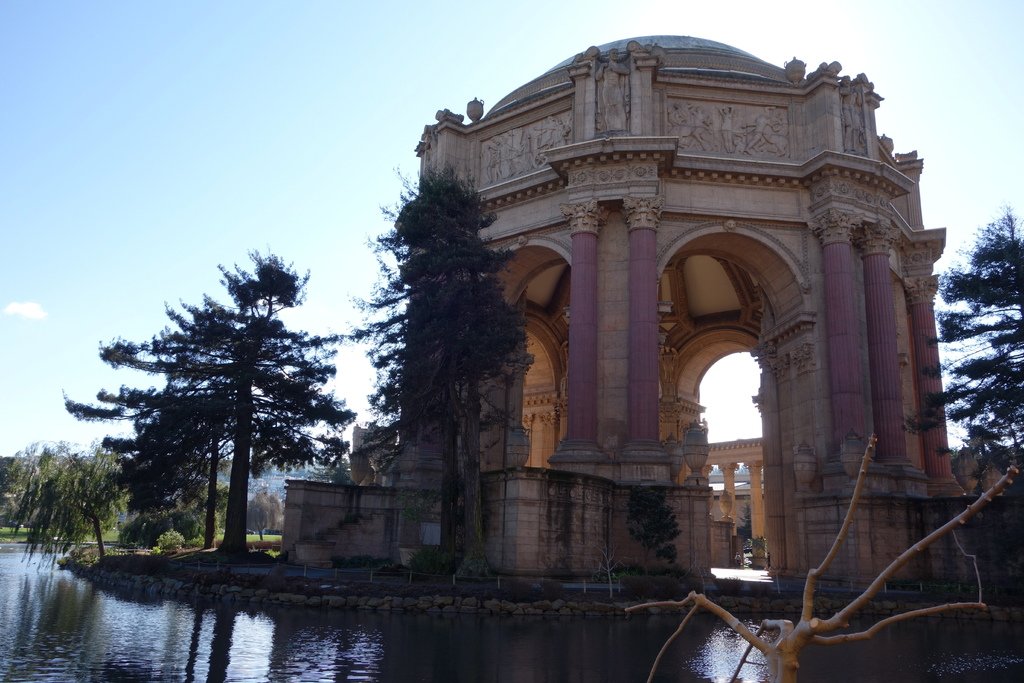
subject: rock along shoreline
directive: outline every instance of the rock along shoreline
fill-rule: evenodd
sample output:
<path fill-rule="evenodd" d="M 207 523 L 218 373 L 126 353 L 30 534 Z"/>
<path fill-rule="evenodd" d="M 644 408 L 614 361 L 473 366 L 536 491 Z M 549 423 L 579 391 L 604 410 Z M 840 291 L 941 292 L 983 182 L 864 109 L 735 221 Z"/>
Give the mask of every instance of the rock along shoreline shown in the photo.
<path fill-rule="evenodd" d="M 492 595 L 463 595 L 436 585 L 416 587 L 420 595 L 385 594 L 396 586 L 386 584 L 360 585 L 293 582 L 279 591 L 257 585 L 262 576 L 222 573 L 178 573 L 173 576 L 156 576 L 115 571 L 69 563 L 66 568 L 75 574 L 96 584 L 160 597 L 228 603 L 256 609 L 266 606 L 284 606 L 311 609 L 338 609 L 420 613 L 441 615 L 466 614 L 502 616 L 583 617 L 626 617 L 625 609 L 647 600 L 608 600 L 607 596 L 570 591 L 571 597 L 533 600 L 512 600 Z M 759 615 L 763 616 L 798 615 L 801 608 L 800 596 L 773 596 L 719 595 L 714 598 L 717 603 L 737 615 Z M 951 611 L 924 618 L 1024 622 L 1024 607 L 990 605 L 987 610 Z M 859 613 L 866 617 L 884 617 L 930 605 L 941 604 L 942 600 L 900 599 L 875 599 Z M 815 600 L 815 614 L 830 615 L 847 604 L 848 597 L 819 596 Z M 646 614 L 671 614 L 671 610 L 652 608 Z"/>

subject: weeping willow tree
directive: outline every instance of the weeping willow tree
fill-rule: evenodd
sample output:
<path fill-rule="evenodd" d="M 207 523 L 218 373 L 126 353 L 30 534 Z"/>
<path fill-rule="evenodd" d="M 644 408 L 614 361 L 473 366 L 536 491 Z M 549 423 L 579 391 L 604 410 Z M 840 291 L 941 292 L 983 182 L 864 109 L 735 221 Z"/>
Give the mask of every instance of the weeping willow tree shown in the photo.
<path fill-rule="evenodd" d="M 25 483 L 18 509 L 18 519 L 27 520 L 28 535 L 27 552 L 32 553 L 39 551 L 45 554 L 63 554 L 90 539 L 95 540 L 100 557 L 104 555 L 103 531 L 114 526 L 118 513 L 126 509 L 127 493 L 119 482 L 120 469 L 115 454 L 99 448 L 91 453 L 74 452 L 65 444 L 55 446 L 46 446 L 34 461 L 25 462 Z"/>

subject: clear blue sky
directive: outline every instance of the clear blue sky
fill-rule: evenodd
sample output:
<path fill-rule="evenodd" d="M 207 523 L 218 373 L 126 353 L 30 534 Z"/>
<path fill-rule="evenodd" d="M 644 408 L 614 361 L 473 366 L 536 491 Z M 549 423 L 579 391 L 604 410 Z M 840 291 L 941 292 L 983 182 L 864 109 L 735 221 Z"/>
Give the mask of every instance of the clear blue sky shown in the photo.
<path fill-rule="evenodd" d="M 377 273 L 366 241 L 386 228 L 379 207 L 395 203 L 401 188 L 398 173 L 413 177 L 419 167 L 412 148 L 439 107 L 459 112 L 476 96 L 489 106 L 509 91 L 593 44 L 652 34 L 692 35 L 728 43 L 779 65 L 796 56 L 810 65 L 838 59 L 848 74 L 867 73 L 885 100 L 877 113 L 879 131 L 894 139 L 897 152 L 917 149 L 925 160 L 924 213 L 928 227 L 949 227 L 951 255 L 1007 203 L 1024 212 L 1021 177 L 1024 52 L 1020 42 L 1024 3 L 1008 2 L 790 3 L 603 2 L 428 3 L 418 2 L 60 2 L 5 0 L 0 8 L 0 455 L 11 454 L 38 440 L 92 441 L 112 427 L 77 423 L 63 411 L 62 392 L 78 400 L 90 400 L 100 388 L 151 382 L 101 364 L 97 347 L 116 338 L 145 341 L 165 326 L 164 303 L 198 302 L 205 292 L 222 299 L 216 265 L 245 264 L 248 250 L 272 251 L 312 274 L 306 307 L 290 316 L 292 324 L 319 332 L 347 332 L 359 318 L 351 299 L 369 294 Z M 356 348 L 341 353 L 336 392 L 363 412 L 372 374 Z M 714 415 L 716 399 L 704 388 L 714 440 L 751 435 L 749 426 L 731 434 Z M 746 406 L 758 383 L 748 371 L 734 403 Z"/>

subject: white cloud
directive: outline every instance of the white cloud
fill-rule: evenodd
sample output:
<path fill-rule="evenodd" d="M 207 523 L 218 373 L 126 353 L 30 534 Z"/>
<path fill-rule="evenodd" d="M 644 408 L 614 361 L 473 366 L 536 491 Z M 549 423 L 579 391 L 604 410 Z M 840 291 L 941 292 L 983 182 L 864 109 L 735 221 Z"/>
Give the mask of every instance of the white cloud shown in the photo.
<path fill-rule="evenodd" d="M 8 315 L 12 315 L 34 320 L 40 320 L 47 317 L 47 313 L 40 304 L 33 302 L 10 302 L 3 310 L 4 314 Z"/>

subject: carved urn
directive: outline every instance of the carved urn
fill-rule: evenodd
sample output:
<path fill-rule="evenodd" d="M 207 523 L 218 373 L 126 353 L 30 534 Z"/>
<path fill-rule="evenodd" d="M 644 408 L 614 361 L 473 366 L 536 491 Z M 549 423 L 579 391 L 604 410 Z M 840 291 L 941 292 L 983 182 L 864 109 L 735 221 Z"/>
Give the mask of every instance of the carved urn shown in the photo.
<path fill-rule="evenodd" d="M 845 472 L 850 479 L 857 479 L 864 454 L 864 442 L 857 434 L 852 431 L 846 435 L 841 445 L 840 460 Z"/>
<path fill-rule="evenodd" d="M 369 477 L 374 474 L 369 462 L 369 456 L 364 453 L 354 452 L 349 455 L 350 471 L 351 478 L 356 485 L 361 485 Z"/>
<path fill-rule="evenodd" d="M 958 456 L 953 462 L 953 473 L 956 480 L 967 495 L 972 494 L 978 485 L 979 479 L 979 464 L 975 456 L 968 448 L 960 449 Z"/>
<path fill-rule="evenodd" d="M 684 436 L 682 450 L 685 462 L 690 471 L 689 478 L 699 479 L 709 454 L 709 448 L 706 428 L 696 420 L 691 423 Z"/>
<path fill-rule="evenodd" d="M 814 448 L 810 446 L 804 441 L 794 450 L 793 466 L 795 479 L 798 487 L 803 490 L 810 489 L 816 477 L 818 468 L 818 461 Z"/>
<path fill-rule="evenodd" d="M 675 439 L 674 435 L 670 435 L 664 444 L 664 449 L 669 457 L 670 467 L 670 475 L 673 482 L 678 481 L 681 472 L 685 461 L 683 444 L 679 442 Z"/>
<path fill-rule="evenodd" d="M 731 519 L 734 508 L 735 502 L 733 494 L 726 490 L 723 490 L 719 498 L 719 505 L 724 519 Z"/>
<path fill-rule="evenodd" d="M 796 85 L 804 78 L 806 71 L 806 63 L 794 57 L 792 60 L 785 63 L 784 68 L 787 80 Z"/>
<path fill-rule="evenodd" d="M 467 105 L 467 115 L 471 122 L 475 123 L 482 118 L 484 107 L 484 102 L 474 97 Z"/>

